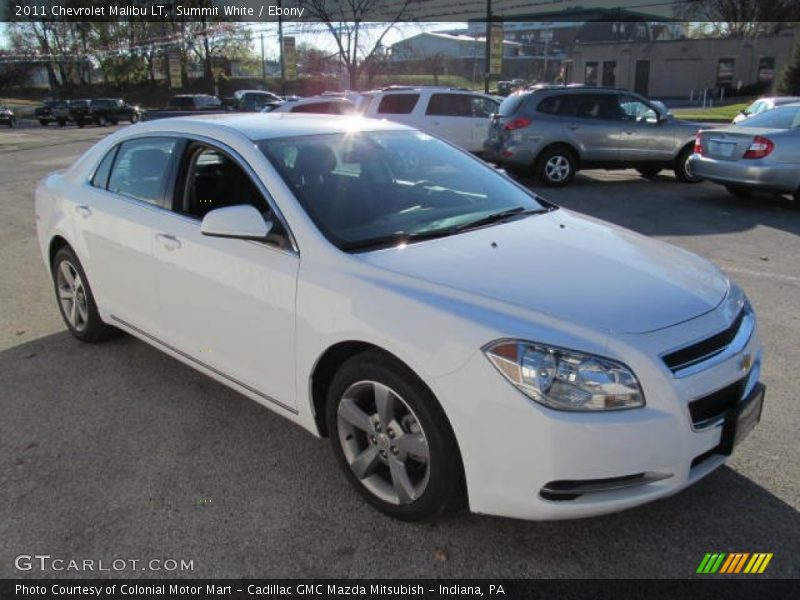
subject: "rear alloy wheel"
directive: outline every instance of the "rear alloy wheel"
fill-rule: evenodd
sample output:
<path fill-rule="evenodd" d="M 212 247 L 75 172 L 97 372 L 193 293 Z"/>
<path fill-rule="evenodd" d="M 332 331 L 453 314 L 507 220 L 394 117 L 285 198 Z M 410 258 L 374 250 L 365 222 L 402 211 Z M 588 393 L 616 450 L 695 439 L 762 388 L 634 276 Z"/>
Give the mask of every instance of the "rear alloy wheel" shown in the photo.
<path fill-rule="evenodd" d="M 679 154 L 675 162 L 674 172 L 678 180 L 685 183 L 697 183 L 703 180 L 699 177 L 695 176 L 691 171 L 688 164 L 689 159 L 693 152 L 693 147 L 687 145 Z"/>
<path fill-rule="evenodd" d="M 641 168 L 637 169 L 638 173 L 645 179 L 653 179 L 661 172 L 662 168 L 650 167 L 645 168 Z"/>
<path fill-rule="evenodd" d="M 537 159 L 534 171 L 538 180 L 545 185 L 552 187 L 560 187 L 568 184 L 573 178 L 575 174 L 575 161 L 570 151 L 564 148 L 557 147 L 543 151 Z"/>
<path fill-rule="evenodd" d="M 427 389 L 393 359 L 375 350 L 351 358 L 338 371 L 328 391 L 327 422 L 334 452 L 348 479 L 369 503 L 388 515 L 405 520 L 418 520 L 434 517 L 463 497 L 462 471 L 457 447 L 443 411 Z"/>
<path fill-rule="evenodd" d="M 88 280 L 77 257 L 70 248 L 64 247 L 57 252 L 54 258 L 52 267 L 55 291 L 62 317 L 70 332 L 81 341 L 92 343 L 101 341 L 111 336 L 116 330 L 103 322 L 97 309 Z"/>
<path fill-rule="evenodd" d="M 725 187 L 728 192 L 732 195 L 739 198 L 749 198 L 752 194 L 752 190 L 746 186 L 736 185 L 726 185 Z"/>

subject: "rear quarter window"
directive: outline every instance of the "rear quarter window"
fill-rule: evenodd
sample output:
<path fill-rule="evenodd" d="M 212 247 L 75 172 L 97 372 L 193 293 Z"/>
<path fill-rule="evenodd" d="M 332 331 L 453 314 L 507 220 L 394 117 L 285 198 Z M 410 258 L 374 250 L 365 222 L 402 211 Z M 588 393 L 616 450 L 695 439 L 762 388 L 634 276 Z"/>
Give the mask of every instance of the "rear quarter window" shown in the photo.
<path fill-rule="evenodd" d="M 382 114 L 411 114 L 419 99 L 419 94 L 390 94 L 384 96 L 380 101 L 377 109 L 377 113 Z"/>
<path fill-rule="evenodd" d="M 525 95 L 519 94 L 517 95 L 512 95 L 505 98 L 498 108 L 498 114 L 502 117 L 506 117 L 515 114 L 522 104 L 525 98 Z"/>

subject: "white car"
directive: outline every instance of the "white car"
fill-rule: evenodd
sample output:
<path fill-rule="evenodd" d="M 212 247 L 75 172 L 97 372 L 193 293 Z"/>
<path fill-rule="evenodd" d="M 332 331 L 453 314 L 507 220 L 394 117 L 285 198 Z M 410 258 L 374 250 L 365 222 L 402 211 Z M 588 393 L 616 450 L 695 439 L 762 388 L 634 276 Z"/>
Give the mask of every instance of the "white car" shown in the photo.
<path fill-rule="evenodd" d="M 419 520 L 464 503 L 474 512 L 530 519 L 574 518 L 620 510 L 673 494 L 718 468 L 759 419 L 764 390 L 759 381 L 762 354 L 753 311 L 743 292 L 710 262 L 662 242 L 554 206 L 471 155 L 425 133 L 390 122 L 352 117 L 259 114 L 184 117 L 137 124 L 104 138 L 67 169 L 47 176 L 36 189 L 35 217 L 41 249 L 66 326 L 80 341 L 97 342 L 119 328 L 257 401 L 318 436 L 327 436 L 347 477 L 371 504 L 394 517 Z"/>
<path fill-rule="evenodd" d="M 468 151 L 478 153 L 483 151 L 483 145 L 490 122 L 491 115 L 496 112 L 501 101 L 489 95 L 456 88 L 426 87 L 409 87 L 393 86 L 391 87 L 362 93 L 359 103 L 359 111 L 366 117 L 390 120 L 430 132 Z"/>

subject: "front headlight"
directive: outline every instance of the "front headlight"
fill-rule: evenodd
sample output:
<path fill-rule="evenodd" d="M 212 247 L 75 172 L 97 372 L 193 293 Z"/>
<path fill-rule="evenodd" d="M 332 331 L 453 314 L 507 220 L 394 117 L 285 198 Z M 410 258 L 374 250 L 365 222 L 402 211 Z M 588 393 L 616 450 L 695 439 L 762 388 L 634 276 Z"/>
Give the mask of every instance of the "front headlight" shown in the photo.
<path fill-rule="evenodd" d="M 638 381 L 630 369 L 621 363 L 605 358 L 531 342 L 500 340 L 483 348 L 485 354 L 502 375 L 530 398 L 548 407 L 560 410 L 581 411 L 615 410 L 641 407 L 645 405 L 644 396 Z"/>

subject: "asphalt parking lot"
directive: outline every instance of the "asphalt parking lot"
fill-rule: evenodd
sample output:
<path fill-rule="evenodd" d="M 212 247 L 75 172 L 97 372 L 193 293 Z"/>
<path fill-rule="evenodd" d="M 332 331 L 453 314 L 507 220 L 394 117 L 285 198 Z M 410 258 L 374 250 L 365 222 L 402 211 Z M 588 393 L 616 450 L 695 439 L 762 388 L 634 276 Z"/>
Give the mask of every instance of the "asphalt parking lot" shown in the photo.
<path fill-rule="evenodd" d="M 763 376 L 768 394 L 761 423 L 725 466 L 680 495 L 621 514 L 569 522 L 537 523 L 461 514 L 427 525 L 393 521 L 364 504 L 338 471 L 326 440 L 318 440 L 269 411 L 127 335 L 98 346 L 81 344 L 68 335 L 58 315 L 51 285 L 37 249 L 33 220 L 33 192 L 36 181 L 48 172 L 64 166 L 95 141 L 117 128 L 50 128 L 0 129 L 0 484 L 0 577 L 75 576 L 65 572 L 20 572 L 13 566 L 16 555 L 44 554 L 67 559 L 192 559 L 194 571 L 125 571 L 102 576 L 265 577 L 692 577 L 705 552 L 774 552 L 766 577 L 800 578 L 800 402 L 795 388 L 800 352 L 800 211 L 786 198 L 735 199 L 715 184 L 680 185 L 668 171 L 651 183 L 631 171 L 580 173 L 571 187 L 542 194 L 558 204 L 676 244 L 715 261 L 745 288 L 759 314 L 765 353 Z"/>

